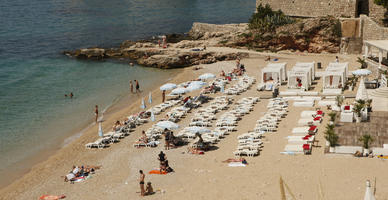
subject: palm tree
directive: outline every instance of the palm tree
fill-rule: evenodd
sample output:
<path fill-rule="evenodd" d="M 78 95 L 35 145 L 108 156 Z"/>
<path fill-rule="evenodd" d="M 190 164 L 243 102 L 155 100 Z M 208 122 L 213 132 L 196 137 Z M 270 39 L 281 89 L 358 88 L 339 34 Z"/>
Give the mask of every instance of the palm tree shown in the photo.
<path fill-rule="evenodd" d="M 369 149 L 369 146 L 372 142 L 373 144 L 374 139 L 371 135 L 367 134 L 363 135 L 359 138 L 360 143 L 361 142 L 363 142 L 363 146 L 365 149 Z"/>
<path fill-rule="evenodd" d="M 344 100 L 343 96 L 338 95 L 338 97 L 337 95 L 335 99 L 336 101 L 338 107 L 339 105 L 339 108 L 342 104 Z"/>
<path fill-rule="evenodd" d="M 330 121 L 334 122 L 336 118 L 336 114 L 338 113 L 335 112 L 331 112 L 330 114 L 329 112 Z"/>
<path fill-rule="evenodd" d="M 335 126 L 334 124 L 327 124 L 326 127 L 326 131 L 331 130 L 331 131 L 334 130 Z"/>
<path fill-rule="evenodd" d="M 337 143 L 339 138 L 337 134 L 333 131 L 335 130 L 331 130 L 329 129 L 325 131 L 325 139 L 330 143 L 330 147 L 335 147 Z"/>
<path fill-rule="evenodd" d="M 356 100 L 356 103 L 359 104 L 361 104 L 364 108 L 366 104 L 366 101 L 362 99 Z"/>
<path fill-rule="evenodd" d="M 358 103 L 356 104 L 355 105 L 353 109 L 354 112 L 358 114 L 357 115 L 359 118 L 361 115 L 361 111 L 364 107 L 364 105 Z"/>
<path fill-rule="evenodd" d="M 362 58 L 358 57 L 357 60 L 357 62 L 361 64 L 360 68 L 363 69 L 367 68 L 367 64 L 364 58 Z"/>

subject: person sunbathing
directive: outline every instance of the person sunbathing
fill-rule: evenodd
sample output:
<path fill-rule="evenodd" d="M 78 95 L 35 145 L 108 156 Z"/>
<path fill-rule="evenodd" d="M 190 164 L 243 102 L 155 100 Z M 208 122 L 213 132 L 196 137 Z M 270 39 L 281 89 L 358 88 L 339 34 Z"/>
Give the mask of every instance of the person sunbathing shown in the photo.
<path fill-rule="evenodd" d="M 226 163 L 237 162 L 241 162 L 242 164 L 246 164 L 247 165 L 248 164 L 246 160 L 244 159 L 246 158 L 242 158 L 236 159 L 230 158 L 224 161 L 221 162 Z"/>
<path fill-rule="evenodd" d="M 225 72 L 226 71 L 222 70 L 220 76 L 225 77 Z"/>

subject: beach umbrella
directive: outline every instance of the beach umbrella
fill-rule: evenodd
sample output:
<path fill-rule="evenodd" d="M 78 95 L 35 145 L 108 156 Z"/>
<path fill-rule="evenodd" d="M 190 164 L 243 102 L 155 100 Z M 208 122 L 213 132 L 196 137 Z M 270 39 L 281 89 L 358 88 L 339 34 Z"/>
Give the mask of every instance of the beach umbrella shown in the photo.
<path fill-rule="evenodd" d="M 364 200 L 376 200 L 376 199 L 371 189 L 370 183 L 369 179 L 366 183 L 366 190 L 364 198 Z"/>
<path fill-rule="evenodd" d="M 150 116 L 151 121 L 155 121 L 155 117 L 153 112 L 151 110 L 151 118 Z"/>
<path fill-rule="evenodd" d="M 145 103 L 144 98 L 142 98 L 142 102 L 140 107 L 143 109 L 147 108 L 146 107 Z"/>
<path fill-rule="evenodd" d="M 152 95 L 150 91 L 149 94 L 148 100 L 151 105 L 152 103 Z"/>
<path fill-rule="evenodd" d="M 178 129 L 179 127 L 179 125 L 173 122 L 169 121 L 161 121 L 159 122 L 155 125 L 163 129 L 167 129 L 171 130 L 174 129 Z"/>
<path fill-rule="evenodd" d="M 192 85 L 201 85 L 202 86 L 207 85 L 207 83 L 202 81 L 191 81 L 189 85 L 189 86 Z"/>
<path fill-rule="evenodd" d="M 212 131 L 204 127 L 193 126 L 191 127 L 186 127 L 185 130 L 193 133 L 205 133 L 210 132 Z"/>
<path fill-rule="evenodd" d="M 353 71 L 352 74 L 358 76 L 366 76 L 372 73 L 370 70 L 366 69 L 360 69 Z"/>
<path fill-rule="evenodd" d="M 198 90 L 202 88 L 202 85 L 189 85 L 186 89 L 186 90 L 191 92 L 192 91 Z"/>
<path fill-rule="evenodd" d="M 100 121 L 99 124 L 98 135 L 101 137 L 103 137 L 102 124 Z"/>
<path fill-rule="evenodd" d="M 356 98 L 354 99 L 359 100 L 365 100 L 369 99 L 368 96 L 368 95 L 365 85 L 364 81 L 364 77 L 362 76 L 359 87 L 357 91 Z"/>
<path fill-rule="evenodd" d="M 213 78 L 217 77 L 213 74 L 211 73 L 204 73 L 206 74 L 201 74 L 203 75 L 199 76 L 199 79 L 204 80 Z"/>
<path fill-rule="evenodd" d="M 168 83 L 163 85 L 160 87 L 160 90 L 163 90 L 161 91 L 166 90 L 171 90 L 177 88 L 177 85 L 172 83 Z"/>
<path fill-rule="evenodd" d="M 173 92 L 170 93 L 175 94 L 183 94 L 187 92 L 186 88 L 185 88 L 179 87 L 181 88 L 177 88 L 171 91 Z"/>

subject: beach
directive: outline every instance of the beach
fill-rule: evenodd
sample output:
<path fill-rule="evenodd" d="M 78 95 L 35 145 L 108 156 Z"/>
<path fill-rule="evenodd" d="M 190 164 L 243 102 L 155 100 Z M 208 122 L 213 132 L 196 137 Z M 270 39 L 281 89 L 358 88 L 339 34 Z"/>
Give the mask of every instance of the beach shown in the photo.
<path fill-rule="evenodd" d="M 249 165 L 239 168 L 229 167 L 221 161 L 234 157 L 233 152 L 237 145 L 237 136 L 253 129 L 256 121 L 265 113 L 268 100 L 263 98 L 259 103 L 255 104 L 254 110 L 240 121 L 236 130 L 216 144 L 217 149 L 207 152 L 203 155 L 195 155 L 187 154 L 187 146 L 165 151 L 162 144 L 155 148 L 134 148 L 133 144 L 141 135 L 141 131 L 150 128 L 153 123 L 147 123 L 138 127 L 127 137 L 105 149 L 86 149 L 84 145 L 97 139 L 98 126 L 94 125 L 86 130 L 81 136 L 68 145 L 34 167 L 25 175 L 0 191 L 0 199 L 37 199 L 44 194 L 65 194 L 68 199 L 142 199 L 139 195 L 138 171 L 142 169 L 146 173 L 145 182 L 151 181 L 155 190 L 163 191 L 143 198 L 150 199 L 280 199 L 279 180 L 280 176 L 298 199 L 319 199 L 319 194 L 323 195 L 325 199 L 361 199 L 365 191 L 365 181 L 369 179 L 373 182 L 376 178 L 377 182 L 376 199 L 388 199 L 388 191 L 384 190 L 388 185 L 384 180 L 388 178 L 383 172 L 386 167 L 385 160 L 365 158 L 356 158 L 352 156 L 324 154 L 325 142 L 323 135 L 324 128 L 328 121 L 328 115 L 325 116 L 317 134 L 318 145 L 312 149 L 312 155 L 284 155 L 280 154 L 287 142 L 285 138 L 297 124 L 301 111 L 315 108 L 302 108 L 290 106 L 288 114 L 280 123 L 277 132 L 265 134 L 263 149 L 259 156 L 247 158 Z M 329 54 L 270 54 L 244 50 L 250 53 L 250 57 L 240 61 L 246 66 L 248 76 L 254 76 L 259 83 L 262 68 L 268 63 L 264 60 L 267 55 L 278 58 L 280 62 L 287 62 L 289 69 L 297 62 L 305 62 L 312 61 L 321 62 L 323 67 L 335 60 L 335 55 Z M 196 66 L 189 67 L 168 81 L 174 83 L 179 83 L 197 78 L 201 74 L 208 72 L 218 75 L 222 70 L 229 71 L 234 62 L 230 61 L 206 65 L 201 65 L 201 70 L 193 70 Z M 64 182 L 62 176 L 66 175 L 73 165 L 102 165 L 91 178 L 79 183 Z M 114 122 L 140 111 L 140 98 L 131 105 L 120 108 L 115 108 L 115 112 L 104 115 L 103 127 L 105 132 L 109 132 Z M 159 167 L 157 155 L 161 150 L 165 152 L 171 166 L 176 172 L 165 175 L 151 175 L 146 172 Z M 272 94 L 268 92 L 257 92 L 255 83 L 248 91 L 233 97 L 235 101 L 245 97 L 258 97 Z M 357 56 L 340 55 L 340 62 L 349 62 L 350 69 L 356 69 L 358 65 L 355 61 Z M 152 93 L 154 106 L 161 102 L 161 92 L 158 88 L 161 84 L 155 86 Z M 193 111 L 178 123 L 182 127 L 187 126 L 194 113 Z M 209 50 L 226 51 L 243 51 L 234 49 L 210 47 Z M 323 80 L 317 80 L 316 92 Z M 166 112 L 156 116 L 157 121 L 162 118 Z M 209 96 L 222 96 L 218 92 Z M 327 108 L 322 108 L 324 112 L 328 113 Z M 144 93 L 140 96 L 148 97 Z"/>

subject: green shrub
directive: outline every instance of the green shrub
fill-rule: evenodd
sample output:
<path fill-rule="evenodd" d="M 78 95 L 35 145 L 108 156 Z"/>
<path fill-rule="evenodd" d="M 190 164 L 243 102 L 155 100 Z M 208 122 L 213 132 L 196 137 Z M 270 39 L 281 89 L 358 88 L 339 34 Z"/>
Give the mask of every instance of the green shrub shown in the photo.
<path fill-rule="evenodd" d="M 251 30 L 260 34 L 267 32 L 273 32 L 277 29 L 276 28 L 284 25 L 294 23 L 294 20 L 284 14 L 281 10 L 275 11 L 273 11 L 271 7 L 267 4 L 264 6 L 260 3 L 257 8 L 257 12 L 252 15 L 249 21 L 249 27 Z"/>

